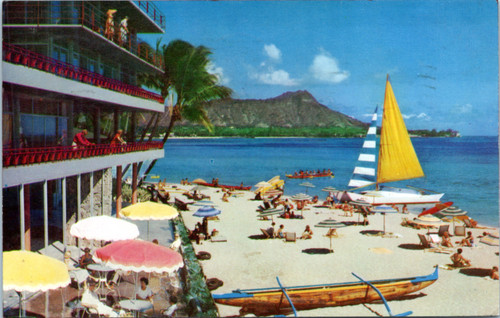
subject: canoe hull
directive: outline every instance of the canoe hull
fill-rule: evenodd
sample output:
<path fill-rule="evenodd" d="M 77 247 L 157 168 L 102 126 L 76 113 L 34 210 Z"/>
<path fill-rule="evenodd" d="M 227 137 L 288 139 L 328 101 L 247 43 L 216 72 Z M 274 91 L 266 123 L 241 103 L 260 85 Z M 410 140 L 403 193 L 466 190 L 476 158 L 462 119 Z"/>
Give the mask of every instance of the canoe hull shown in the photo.
<path fill-rule="evenodd" d="M 296 287 L 286 288 L 287 293 L 297 310 L 304 310 L 327 307 L 353 305 L 382 300 L 374 289 L 363 283 L 354 283 L 325 285 L 308 287 Z M 241 307 L 240 314 L 252 313 L 258 316 L 278 314 L 285 314 L 291 312 L 292 310 L 290 305 L 280 289 L 276 289 L 260 290 L 251 294 L 249 293 L 241 293 L 242 297 L 238 297 L 238 291 L 235 291 L 230 297 L 224 298 L 220 295 L 214 295 L 214 299 L 217 303 L 221 304 Z M 414 278 L 380 281 L 372 281 L 371 283 L 377 287 L 387 300 L 393 300 L 422 289 L 434 283 L 437 278 L 437 268 L 435 273 L 426 277 L 418 277 Z"/>
<path fill-rule="evenodd" d="M 332 177 L 335 175 L 332 173 L 319 173 L 321 174 L 307 175 L 293 175 L 287 174 L 286 177 L 292 179 L 305 179 L 310 178 L 327 177 Z"/>

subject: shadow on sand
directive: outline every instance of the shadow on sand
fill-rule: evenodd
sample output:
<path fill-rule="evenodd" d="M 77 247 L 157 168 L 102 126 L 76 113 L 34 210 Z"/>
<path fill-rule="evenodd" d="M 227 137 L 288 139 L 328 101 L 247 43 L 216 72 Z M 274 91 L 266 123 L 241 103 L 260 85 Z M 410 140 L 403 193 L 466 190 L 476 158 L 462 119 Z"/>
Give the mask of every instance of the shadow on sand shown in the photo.
<path fill-rule="evenodd" d="M 310 249 L 306 249 L 302 250 L 303 253 L 312 254 L 328 254 L 332 253 L 332 251 L 326 248 L 308 248 Z"/>
<path fill-rule="evenodd" d="M 460 273 L 468 276 L 485 277 L 489 276 L 491 272 L 491 269 L 479 268 L 463 268 L 459 270 Z"/>
<path fill-rule="evenodd" d="M 398 247 L 405 249 L 414 250 L 422 250 L 424 249 L 422 245 L 420 244 L 404 243 L 406 244 L 400 244 Z"/>
<path fill-rule="evenodd" d="M 257 240 L 268 239 L 265 236 L 261 234 L 256 234 L 258 235 L 251 235 L 247 237 L 253 240 Z"/>

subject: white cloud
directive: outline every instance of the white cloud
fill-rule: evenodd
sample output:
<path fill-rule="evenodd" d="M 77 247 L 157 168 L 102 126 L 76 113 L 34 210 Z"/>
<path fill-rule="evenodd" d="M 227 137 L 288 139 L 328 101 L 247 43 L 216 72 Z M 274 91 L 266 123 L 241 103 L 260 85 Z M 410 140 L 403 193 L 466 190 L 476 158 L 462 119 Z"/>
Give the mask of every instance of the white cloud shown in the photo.
<path fill-rule="evenodd" d="M 225 85 L 229 84 L 230 80 L 229 78 L 224 75 L 224 71 L 222 67 L 216 66 L 216 64 L 212 62 L 208 64 L 206 68 L 207 72 L 216 76 L 217 76 L 220 85 Z"/>
<path fill-rule="evenodd" d="M 257 73 L 251 76 L 256 79 L 260 82 L 266 84 L 274 85 L 293 86 L 298 85 L 298 81 L 294 79 L 290 78 L 289 73 L 283 70 L 275 70 L 271 67 L 267 72 Z"/>
<path fill-rule="evenodd" d="M 458 113 L 461 114 L 466 113 L 470 113 L 472 110 L 473 106 L 470 104 L 466 104 L 464 105 L 460 105 L 456 108 Z"/>
<path fill-rule="evenodd" d="M 347 79 L 350 75 L 349 71 L 341 70 L 339 67 L 337 60 L 333 57 L 328 53 L 328 52 L 324 51 L 319 54 L 315 56 L 313 61 L 309 69 L 315 79 L 324 82 L 335 83 L 339 83 Z"/>
<path fill-rule="evenodd" d="M 414 118 L 421 119 L 427 121 L 431 120 L 431 117 L 429 116 L 425 113 L 419 113 L 421 114 L 416 114 L 404 115 L 404 114 L 402 115 L 404 119 L 410 119 Z"/>
<path fill-rule="evenodd" d="M 273 60 L 278 61 L 281 59 L 281 52 L 274 44 L 270 44 L 268 45 L 264 45 L 264 52 L 267 56 Z"/>

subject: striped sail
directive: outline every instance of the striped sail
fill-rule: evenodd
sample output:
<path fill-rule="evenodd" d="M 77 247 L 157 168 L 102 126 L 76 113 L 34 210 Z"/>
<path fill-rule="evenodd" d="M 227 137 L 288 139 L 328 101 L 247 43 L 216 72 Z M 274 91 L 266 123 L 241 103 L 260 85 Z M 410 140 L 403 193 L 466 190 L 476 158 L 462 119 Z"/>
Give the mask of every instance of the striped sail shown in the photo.
<path fill-rule="evenodd" d="M 377 116 L 378 106 L 377 106 L 372 117 L 372 120 L 363 144 L 362 150 L 360 154 L 352 176 L 347 187 L 355 188 L 365 186 L 376 182 L 377 150 L 377 140 L 376 136 L 377 128 Z"/>

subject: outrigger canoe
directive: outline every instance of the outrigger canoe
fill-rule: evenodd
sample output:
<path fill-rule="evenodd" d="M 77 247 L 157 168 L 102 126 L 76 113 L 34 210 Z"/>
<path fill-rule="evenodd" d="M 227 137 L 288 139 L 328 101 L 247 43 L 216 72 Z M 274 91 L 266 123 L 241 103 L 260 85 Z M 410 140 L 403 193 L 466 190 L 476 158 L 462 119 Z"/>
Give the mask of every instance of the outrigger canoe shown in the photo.
<path fill-rule="evenodd" d="M 383 300 L 393 300 L 422 289 L 434 283 L 438 278 L 438 267 L 431 275 L 405 278 L 367 281 L 360 281 L 345 283 L 332 283 L 332 284 L 266 288 L 256 289 L 235 290 L 231 293 L 219 294 L 212 294 L 216 303 L 241 307 L 240 314 L 252 313 L 258 316 L 262 316 L 278 314 L 287 314 L 292 312 L 291 302 L 296 310 L 305 310 L 326 307 L 353 305 Z"/>
<path fill-rule="evenodd" d="M 309 178 L 328 177 L 334 177 L 334 176 L 333 172 L 327 172 L 325 173 L 307 174 L 296 174 L 298 175 L 292 174 L 288 174 L 285 176 L 291 179 L 304 179 Z"/>

